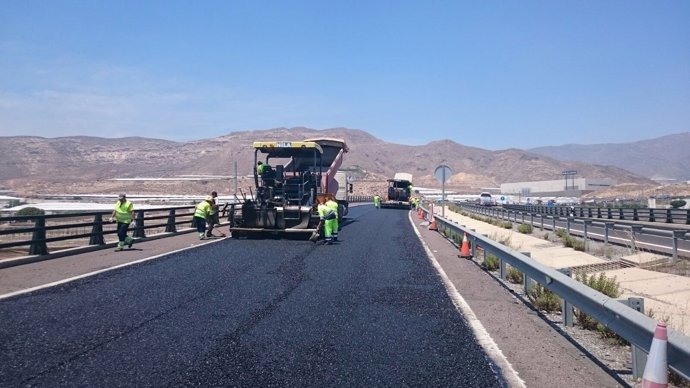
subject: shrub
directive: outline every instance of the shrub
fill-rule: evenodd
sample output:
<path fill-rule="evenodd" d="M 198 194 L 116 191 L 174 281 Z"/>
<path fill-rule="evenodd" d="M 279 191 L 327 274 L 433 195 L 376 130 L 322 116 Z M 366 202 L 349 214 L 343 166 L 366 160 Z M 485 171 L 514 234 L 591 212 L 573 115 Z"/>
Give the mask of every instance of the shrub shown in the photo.
<path fill-rule="evenodd" d="M 677 200 L 673 200 L 670 202 L 670 206 L 675 209 L 684 207 L 686 205 L 686 201 L 681 199 L 675 199 Z"/>
<path fill-rule="evenodd" d="M 575 278 L 578 281 L 612 298 L 618 298 L 622 293 L 620 286 L 615 277 L 611 278 L 606 277 L 604 273 L 600 273 L 597 277 L 594 273 L 590 277 L 585 273 L 578 273 Z M 575 309 L 575 316 L 578 323 L 585 329 L 598 331 L 603 338 L 611 340 L 616 343 L 621 344 L 627 344 L 627 341 L 605 326 L 598 322 L 593 318 L 589 316 L 579 309 Z"/>
<path fill-rule="evenodd" d="M 506 221 L 502 221 L 504 222 L 499 222 L 498 226 L 499 226 L 505 229 L 512 229 L 512 222 Z"/>
<path fill-rule="evenodd" d="M 486 269 L 490 271 L 496 271 L 499 267 L 499 260 L 497 256 L 491 253 L 487 255 L 482 264 L 482 266 Z"/>
<path fill-rule="evenodd" d="M 561 310 L 561 302 L 560 298 L 556 294 L 542 286 L 536 283 L 533 287 L 531 287 L 527 295 L 532 304 L 538 309 L 542 311 L 551 312 L 555 312 Z"/>
<path fill-rule="evenodd" d="M 561 228 L 557 228 L 555 232 L 554 232 L 556 236 L 557 236 L 562 239 L 566 237 L 567 237 L 567 233 L 565 229 Z"/>
<path fill-rule="evenodd" d="M 521 224 L 517 229 L 519 233 L 527 234 L 531 234 L 533 230 L 533 229 L 532 225 L 528 224 Z"/>
<path fill-rule="evenodd" d="M 17 216 L 34 216 L 43 215 L 45 214 L 44 210 L 34 207 L 26 207 L 22 209 L 21 209 L 17 212 Z"/>
<path fill-rule="evenodd" d="M 507 280 L 512 283 L 517 284 L 521 284 L 523 281 L 523 273 L 521 272 L 517 269 L 513 267 L 509 267 L 506 276 Z"/>

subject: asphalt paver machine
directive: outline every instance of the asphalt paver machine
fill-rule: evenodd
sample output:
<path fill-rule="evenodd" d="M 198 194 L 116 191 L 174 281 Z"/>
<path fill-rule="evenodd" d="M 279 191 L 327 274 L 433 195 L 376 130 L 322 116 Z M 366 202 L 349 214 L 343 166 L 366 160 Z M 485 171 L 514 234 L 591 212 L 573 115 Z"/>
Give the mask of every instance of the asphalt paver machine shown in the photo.
<path fill-rule="evenodd" d="M 316 208 L 316 196 L 323 194 L 335 194 L 339 188 L 334 176 L 342 162 L 343 154 L 348 151 L 344 140 L 320 138 L 300 141 L 261 141 L 253 143 L 254 153 L 254 188 L 248 193 L 241 192 L 242 197 L 232 206 L 229 214 L 230 230 L 234 238 L 251 235 L 274 234 L 296 234 L 308 237 L 316 230 L 319 220 Z M 260 160 L 264 164 L 263 171 L 259 172 L 256 166 Z"/>

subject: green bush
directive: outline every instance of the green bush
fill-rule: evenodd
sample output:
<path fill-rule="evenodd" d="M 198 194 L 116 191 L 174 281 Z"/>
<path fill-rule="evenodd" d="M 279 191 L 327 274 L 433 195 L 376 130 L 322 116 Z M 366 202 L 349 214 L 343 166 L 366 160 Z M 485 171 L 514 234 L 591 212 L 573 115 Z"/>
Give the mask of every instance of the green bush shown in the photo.
<path fill-rule="evenodd" d="M 585 250 L 585 242 L 572 236 L 566 236 L 562 238 L 563 246 L 568 247 L 575 249 L 575 250 L 584 252 Z"/>
<path fill-rule="evenodd" d="M 670 206 L 675 209 L 678 208 L 684 207 L 686 205 L 686 201 L 681 199 L 675 199 L 670 202 Z"/>
<path fill-rule="evenodd" d="M 43 215 L 45 214 L 44 210 L 34 207 L 26 207 L 21 209 L 17 212 L 17 216 L 34 216 Z"/>
<path fill-rule="evenodd" d="M 490 271 L 496 271 L 499 267 L 499 262 L 500 264 L 498 257 L 495 255 L 491 253 L 487 255 L 482 264 L 482 266 L 486 269 Z"/>
<path fill-rule="evenodd" d="M 538 284 L 533 285 L 528 292 L 528 298 L 535 307 L 541 311 L 551 312 L 555 312 L 561 310 L 561 301 L 558 295 Z"/>
<path fill-rule="evenodd" d="M 512 226 L 512 222 L 506 221 L 500 221 L 498 225 L 499 226 L 505 229 L 512 229 L 513 225 Z"/>
<path fill-rule="evenodd" d="M 599 292 L 612 298 L 618 298 L 622 293 L 620 286 L 615 277 L 611 278 L 606 277 L 604 273 L 600 273 L 597 277 L 594 273 L 590 277 L 585 273 L 580 273 L 576 275 L 575 279 L 580 282 Z M 618 335 L 610 329 L 589 316 L 579 309 L 575 309 L 574 313 L 577 321 L 584 329 L 598 331 L 602 337 L 622 345 L 627 344 L 627 341 Z"/>
<path fill-rule="evenodd" d="M 567 237 L 567 233 L 565 229 L 559 228 L 558 227 L 554 233 L 557 234 L 555 235 L 562 239 L 566 237 Z"/>
<path fill-rule="evenodd" d="M 516 284 L 521 284 L 523 281 L 523 273 L 513 267 L 508 267 L 506 278 L 509 282 Z"/>
<path fill-rule="evenodd" d="M 528 224 L 521 224 L 517 229 L 519 233 L 527 234 L 531 234 L 533 232 L 533 228 L 532 225 Z"/>

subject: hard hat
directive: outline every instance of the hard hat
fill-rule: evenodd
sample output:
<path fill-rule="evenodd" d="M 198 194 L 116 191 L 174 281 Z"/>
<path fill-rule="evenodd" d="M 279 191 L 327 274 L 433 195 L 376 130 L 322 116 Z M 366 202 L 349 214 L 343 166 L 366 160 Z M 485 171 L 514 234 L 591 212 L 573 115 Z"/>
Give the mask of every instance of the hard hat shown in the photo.
<path fill-rule="evenodd" d="M 205 200 L 208 201 L 213 201 L 213 198 L 211 196 L 207 196 Z"/>

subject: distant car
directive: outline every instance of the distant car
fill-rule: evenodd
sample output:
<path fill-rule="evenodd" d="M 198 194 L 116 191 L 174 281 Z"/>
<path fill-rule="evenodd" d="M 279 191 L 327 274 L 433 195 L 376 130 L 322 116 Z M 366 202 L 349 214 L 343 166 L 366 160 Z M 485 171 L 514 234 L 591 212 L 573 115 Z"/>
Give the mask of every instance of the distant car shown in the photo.
<path fill-rule="evenodd" d="M 479 204 L 482 206 L 493 206 L 494 204 L 491 194 L 487 192 L 482 192 L 480 195 L 479 200 Z"/>

